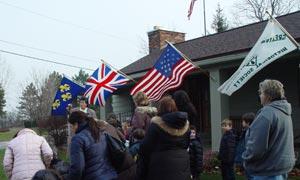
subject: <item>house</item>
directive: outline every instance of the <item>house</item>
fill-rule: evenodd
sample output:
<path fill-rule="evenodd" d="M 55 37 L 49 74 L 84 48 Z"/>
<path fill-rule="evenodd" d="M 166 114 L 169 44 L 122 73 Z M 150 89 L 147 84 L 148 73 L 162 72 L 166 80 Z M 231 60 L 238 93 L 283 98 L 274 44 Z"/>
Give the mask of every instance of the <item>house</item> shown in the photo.
<path fill-rule="evenodd" d="M 285 86 L 286 96 L 289 102 L 292 104 L 293 112 L 292 116 L 293 120 L 295 141 L 299 142 L 300 129 L 300 51 L 294 51 L 286 55 L 272 63 L 263 69 L 253 77 L 240 89 L 231 96 L 224 95 L 217 91 L 218 87 L 232 75 L 241 63 L 260 36 L 267 22 L 263 21 L 232 29 L 227 31 L 206 36 L 186 41 L 184 33 L 165 30 L 157 27 L 152 31 L 148 32 L 149 42 L 149 54 L 122 69 L 123 72 L 136 79 L 140 78 L 152 67 L 159 56 L 162 48 L 165 46 L 165 40 L 174 43 L 177 48 L 191 59 L 195 65 L 201 67 L 202 71 L 197 71 L 186 76 L 183 83 L 179 88 L 187 91 L 200 116 L 198 126 L 205 137 L 209 139 L 208 143 L 211 144 L 212 150 L 218 150 L 221 134 L 221 128 L 220 124 L 223 119 L 228 117 L 234 120 L 234 126 L 238 128 L 240 125 L 240 116 L 246 112 L 256 112 L 261 106 L 259 102 L 258 89 L 258 84 L 265 79 L 276 79 L 282 82 Z M 122 118 L 130 118 L 135 106 L 129 93 L 134 84 L 131 83 L 125 87 L 119 90 L 112 96 L 110 110 L 117 114 Z M 277 19 L 288 32 L 299 42 L 300 40 L 300 11 L 293 13 L 278 17 Z"/>

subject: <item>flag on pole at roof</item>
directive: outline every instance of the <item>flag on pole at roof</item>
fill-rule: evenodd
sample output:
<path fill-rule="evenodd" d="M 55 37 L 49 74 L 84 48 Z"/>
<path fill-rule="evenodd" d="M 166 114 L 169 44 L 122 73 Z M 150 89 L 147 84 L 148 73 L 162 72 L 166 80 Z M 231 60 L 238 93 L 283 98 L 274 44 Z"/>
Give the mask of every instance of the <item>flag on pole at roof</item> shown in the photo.
<path fill-rule="evenodd" d="M 269 64 L 292 51 L 296 50 L 299 46 L 295 40 L 281 25 L 277 20 L 271 17 L 268 21 L 266 26 L 263 32 L 254 46 L 249 53 L 245 58 L 241 64 L 236 72 L 225 82 L 217 90 L 224 94 L 230 95 L 239 89 L 252 77 L 258 72 Z"/>

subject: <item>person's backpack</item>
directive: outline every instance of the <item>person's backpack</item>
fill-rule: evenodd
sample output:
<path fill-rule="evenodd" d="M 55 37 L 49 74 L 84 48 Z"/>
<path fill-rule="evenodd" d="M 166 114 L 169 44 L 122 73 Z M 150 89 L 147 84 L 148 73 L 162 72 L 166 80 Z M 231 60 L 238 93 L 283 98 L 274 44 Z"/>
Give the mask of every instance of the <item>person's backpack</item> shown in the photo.
<path fill-rule="evenodd" d="M 132 179 L 135 177 L 136 169 L 135 162 L 132 157 L 127 150 L 123 142 L 116 138 L 106 133 L 105 133 L 107 144 L 109 154 L 109 158 L 112 165 L 114 167 L 118 174 L 118 178 L 119 180 L 124 179 Z"/>

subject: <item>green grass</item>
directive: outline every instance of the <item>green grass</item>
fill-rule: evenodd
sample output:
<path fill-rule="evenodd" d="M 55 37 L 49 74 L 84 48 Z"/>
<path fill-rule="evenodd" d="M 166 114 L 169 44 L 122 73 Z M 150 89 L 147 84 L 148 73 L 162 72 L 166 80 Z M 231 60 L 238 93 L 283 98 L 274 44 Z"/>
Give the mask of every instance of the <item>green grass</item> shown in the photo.
<path fill-rule="evenodd" d="M 58 152 L 58 158 L 66 162 L 70 161 L 69 160 L 68 156 L 67 155 L 67 151 L 63 149 L 60 149 L 59 147 Z"/>
<path fill-rule="evenodd" d="M 13 137 L 20 129 L 21 128 L 11 128 L 10 131 L 6 132 L 0 132 L 0 141 L 10 141 Z"/>
<path fill-rule="evenodd" d="M 0 165 L 1 163 L 0 170 L 0 179 L 2 180 L 6 180 L 7 178 L 4 172 L 3 162 L 4 152 L 5 154 L 5 149 L 1 149 L 0 152 Z"/>

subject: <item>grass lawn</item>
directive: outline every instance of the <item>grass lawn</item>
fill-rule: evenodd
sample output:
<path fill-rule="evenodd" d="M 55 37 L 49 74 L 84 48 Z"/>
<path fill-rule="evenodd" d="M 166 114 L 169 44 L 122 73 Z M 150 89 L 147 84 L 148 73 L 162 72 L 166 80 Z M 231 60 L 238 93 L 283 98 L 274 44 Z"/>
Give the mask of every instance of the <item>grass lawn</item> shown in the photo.
<path fill-rule="evenodd" d="M 0 172 L 0 179 L 2 180 L 6 180 L 7 178 L 4 172 L 3 163 L 3 159 L 5 150 L 3 149 L 1 149 L 0 152 L 0 165 L 1 163 Z"/>
<path fill-rule="evenodd" d="M 21 129 L 19 128 L 11 128 L 10 131 L 4 132 L 0 132 L 0 141 L 10 141 L 15 134 Z"/>

